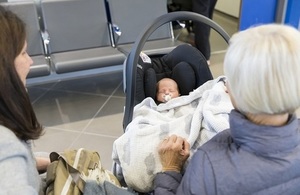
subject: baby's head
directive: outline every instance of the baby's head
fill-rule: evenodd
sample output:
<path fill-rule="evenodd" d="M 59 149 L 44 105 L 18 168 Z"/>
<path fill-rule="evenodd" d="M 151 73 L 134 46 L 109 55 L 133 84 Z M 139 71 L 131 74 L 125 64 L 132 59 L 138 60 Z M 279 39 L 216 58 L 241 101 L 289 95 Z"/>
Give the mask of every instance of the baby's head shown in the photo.
<path fill-rule="evenodd" d="M 180 95 L 177 83 L 172 79 L 168 78 L 162 78 L 157 84 L 156 100 L 159 102 L 166 102 L 176 97 L 179 97 Z"/>

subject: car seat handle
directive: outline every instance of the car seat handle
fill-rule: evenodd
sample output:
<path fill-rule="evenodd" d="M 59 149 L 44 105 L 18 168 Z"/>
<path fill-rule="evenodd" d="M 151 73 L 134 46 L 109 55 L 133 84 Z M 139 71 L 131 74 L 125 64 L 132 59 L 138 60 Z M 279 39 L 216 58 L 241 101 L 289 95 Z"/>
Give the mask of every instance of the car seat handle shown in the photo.
<path fill-rule="evenodd" d="M 175 11 L 177 12 L 172 12 L 162 15 L 154 20 L 151 24 L 150 22 L 139 35 L 136 40 L 134 44 L 126 62 L 125 73 L 127 78 L 125 82 L 126 88 L 125 94 L 126 92 L 125 108 L 123 120 L 123 128 L 125 132 L 127 126 L 131 121 L 133 117 L 133 111 L 135 103 L 136 83 L 136 72 L 139 55 L 143 48 L 145 43 L 150 35 L 158 28 L 164 24 L 172 21 L 181 20 L 190 20 L 203 23 L 209 26 L 222 36 L 228 44 L 230 37 L 226 31 L 222 27 L 212 20 L 200 14 L 188 11 Z"/>

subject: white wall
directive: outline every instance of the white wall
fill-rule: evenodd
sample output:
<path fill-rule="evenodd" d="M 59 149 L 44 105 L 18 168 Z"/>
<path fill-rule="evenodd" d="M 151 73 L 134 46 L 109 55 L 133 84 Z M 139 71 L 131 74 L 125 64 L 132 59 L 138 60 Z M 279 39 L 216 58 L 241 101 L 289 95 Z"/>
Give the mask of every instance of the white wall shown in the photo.
<path fill-rule="evenodd" d="M 238 18 L 239 16 L 240 6 L 241 0 L 218 0 L 215 8 L 217 10 L 227 14 Z"/>

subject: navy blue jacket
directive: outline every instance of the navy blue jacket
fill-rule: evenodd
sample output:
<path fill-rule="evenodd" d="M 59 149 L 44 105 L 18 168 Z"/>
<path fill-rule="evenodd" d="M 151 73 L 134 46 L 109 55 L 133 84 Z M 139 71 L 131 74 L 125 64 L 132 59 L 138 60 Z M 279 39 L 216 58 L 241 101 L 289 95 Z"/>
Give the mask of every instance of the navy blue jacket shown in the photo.
<path fill-rule="evenodd" d="M 230 115 L 230 129 L 220 133 L 198 149 L 192 158 L 183 177 L 178 173 L 174 172 L 158 173 L 155 179 L 155 194 L 158 195 L 178 194 L 182 195 L 195 194 L 203 195 L 226 194 L 237 194 L 241 195 L 246 194 L 254 194 L 289 195 L 300 194 L 300 142 L 299 121 L 295 115 L 291 116 L 288 122 L 285 126 L 278 127 L 266 126 L 260 126 L 252 123 L 236 110 L 233 110 Z"/>

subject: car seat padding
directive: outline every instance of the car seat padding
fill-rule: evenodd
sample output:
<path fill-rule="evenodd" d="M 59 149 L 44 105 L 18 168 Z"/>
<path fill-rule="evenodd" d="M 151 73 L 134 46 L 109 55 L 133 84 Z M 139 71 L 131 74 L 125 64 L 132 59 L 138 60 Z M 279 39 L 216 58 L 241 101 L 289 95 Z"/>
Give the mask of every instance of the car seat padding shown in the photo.
<path fill-rule="evenodd" d="M 147 62 L 141 58 L 145 58 L 144 53 L 141 54 L 138 63 L 136 82 L 136 98 L 135 96 L 136 103 L 139 103 L 148 96 L 156 100 L 156 86 L 157 82 L 163 78 L 171 78 L 176 81 L 181 95 L 188 95 L 192 91 L 201 85 L 208 80 L 213 78 L 206 61 L 204 57 L 199 50 L 187 44 L 178 46 L 169 53 L 164 55 L 160 57 L 156 57 Z"/>

